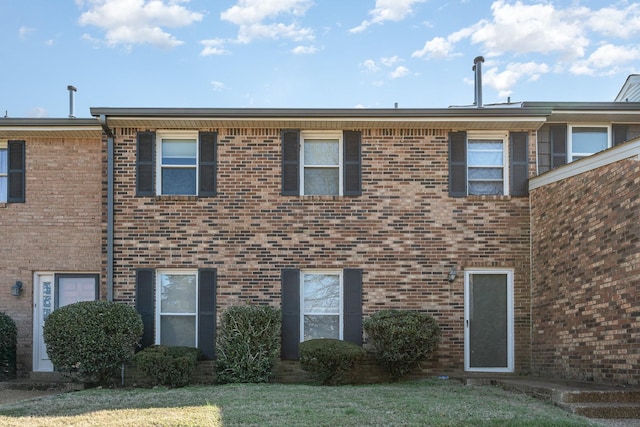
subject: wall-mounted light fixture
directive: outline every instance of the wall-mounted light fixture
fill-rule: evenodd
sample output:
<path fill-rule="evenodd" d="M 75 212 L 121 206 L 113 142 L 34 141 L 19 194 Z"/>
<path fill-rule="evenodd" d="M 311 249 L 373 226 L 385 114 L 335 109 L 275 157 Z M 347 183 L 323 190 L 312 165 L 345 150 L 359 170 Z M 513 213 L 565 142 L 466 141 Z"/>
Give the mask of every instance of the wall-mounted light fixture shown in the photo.
<path fill-rule="evenodd" d="M 19 296 L 21 293 L 23 286 L 22 282 L 20 281 L 16 281 L 14 285 L 11 286 L 11 292 L 13 296 Z"/>
<path fill-rule="evenodd" d="M 449 282 L 453 282 L 455 279 L 457 275 L 456 267 L 454 265 L 449 272 L 447 278 Z"/>

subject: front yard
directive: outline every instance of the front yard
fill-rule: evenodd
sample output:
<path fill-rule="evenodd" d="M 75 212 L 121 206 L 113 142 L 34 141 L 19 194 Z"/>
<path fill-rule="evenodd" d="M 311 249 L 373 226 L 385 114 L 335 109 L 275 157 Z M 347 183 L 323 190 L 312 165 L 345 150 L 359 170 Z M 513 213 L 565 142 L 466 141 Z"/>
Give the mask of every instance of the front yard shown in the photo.
<path fill-rule="evenodd" d="M 512 394 L 491 386 L 464 386 L 453 380 L 430 380 L 376 385 L 328 387 L 304 385 L 262 384 L 246 384 L 211 386 L 197 386 L 178 389 L 94 389 L 0 405 L 0 426 L 66 426 L 71 425 L 94 426 L 274 426 L 555 426 L 594 426 L 588 420 L 574 416 L 554 406 L 524 395 Z"/>

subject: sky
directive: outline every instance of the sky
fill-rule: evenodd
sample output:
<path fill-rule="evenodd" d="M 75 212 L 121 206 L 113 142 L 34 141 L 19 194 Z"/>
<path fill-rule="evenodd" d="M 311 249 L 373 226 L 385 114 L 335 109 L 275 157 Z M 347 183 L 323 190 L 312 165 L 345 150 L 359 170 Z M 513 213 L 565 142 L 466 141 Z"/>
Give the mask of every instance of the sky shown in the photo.
<path fill-rule="evenodd" d="M 394 108 L 442 108 L 474 103 L 473 59 L 482 55 L 483 104 L 526 101 L 613 102 L 629 74 L 640 74 L 640 3 L 633 1 L 535 0 L 167 0 L 0 0 L 0 117 L 67 117 L 70 113 L 68 85 L 74 85 L 74 116 L 90 117 L 90 107 L 303 108 Z"/>

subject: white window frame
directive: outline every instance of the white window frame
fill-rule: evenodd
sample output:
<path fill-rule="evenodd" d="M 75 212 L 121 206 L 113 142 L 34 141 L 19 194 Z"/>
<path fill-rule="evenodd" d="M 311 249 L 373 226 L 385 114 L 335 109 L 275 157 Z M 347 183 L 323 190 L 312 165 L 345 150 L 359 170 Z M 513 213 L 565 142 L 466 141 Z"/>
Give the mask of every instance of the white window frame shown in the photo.
<path fill-rule="evenodd" d="M 199 277 L 198 270 L 186 269 L 165 269 L 156 271 L 155 284 L 155 343 L 159 345 L 161 344 L 161 322 L 162 316 L 193 316 L 195 324 L 194 326 L 195 342 L 192 346 L 198 348 L 198 326 L 199 289 Z M 162 312 L 161 295 L 161 284 L 163 275 L 190 275 L 194 276 L 196 285 L 195 294 L 195 313 L 182 313 Z"/>
<path fill-rule="evenodd" d="M 199 133 L 196 131 L 178 131 L 167 130 L 165 131 L 158 131 L 156 134 L 156 184 L 156 196 L 166 195 L 162 191 L 162 172 L 164 168 L 187 169 L 195 169 L 195 194 L 170 194 L 173 195 L 178 195 L 197 196 L 199 193 L 199 150 L 200 145 L 199 138 Z M 162 165 L 162 151 L 163 145 L 162 143 L 164 139 L 178 139 L 195 140 L 196 146 L 196 154 L 195 165 Z"/>
<path fill-rule="evenodd" d="M 5 182 L 4 191 L 0 191 L 0 195 L 4 195 L 4 197 L 0 197 L 0 203 L 6 203 L 8 195 L 8 183 L 7 185 L 8 179 L 8 140 L 0 140 L 0 150 L 5 152 L 5 156 L 6 164 L 4 165 L 5 173 L 0 172 L 0 178 L 5 178 Z"/>
<path fill-rule="evenodd" d="M 469 193 L 469 167 L 477 167 L 477 166 L 469 164 L 468 156 L 469 146 L 469 141 L 483 141 L 481 140 L 491 141 L 502 140 L 503 146 L 503 157 L 502 161 L 503 179 L 503 190 L 501 194 L 492 194 L 489 196 L 506 195 L 510 194 L 509 171 L 509 132 L 505 131 L 468 131 L 465 143 L 466 145 L 465 149 L 467 153 L 466 178 L 467 195 L 472 196 L 474 195 Z M 496 168 L 493 165 L 492 168 Z"/>
<path fill-rule="evenodd" d="M 472 372 L 514 372 L 515 362 L 515 355 L 514 300 L 514 271 L 511 269 L 493 269 L 475 268 L 474 270 L 464 270 L 464 298 L 465 302 L 464 309 L 464 318 L 465 324 L 464 331 L 465 371 Z M 474 368 L 470 366 L 470 358 L 471 354 L 469 326 L 470 312 L 470 297 L 469 280 L 471 275 L 479 275 L 482 274 L 503 274 L 507 276 L 507 367 L 489 368 Z"/>
<path fill-rule="evenodd" d="M 567 126 L 568 130 L 567 141 L 567 162 L 569 163 L 580 159 L 574 159 L 575 156 L 582 158 L 590 156 L 597 153 L 592 153 L 582 152 L 574 153 L 573 148 L 573 128 L 602 128 L 607 130 L 607 146 L 605 149 L 612 147 L 612 128 L 610 123 L 582 123 L 580 124 L 570 124 Z"/>
<path fill-rule="evenodd" d="M 305 339 L 304 320 L 305 315 L 319 315 L 334 316 L 337 314 L 339 317 L 339 335 L 338 339 L 343 340 L 344 326 L 344 282 L 343 271 L 338 269 L 322 269 L 320 270 L 301 270 L 300 275 L 300 342 L 304 342 Z M 338 313 L 323 313 L 305 312 L 304 296 L 304 278 L 306 274 L 321 274 L 326 275 L 339 276 L 339 285 L 340 289 L 339 302 L 339 308 Z"/>
<path fill-rule="evenodd" d="M 343 196 L 343 135 L 342 131 L 301 131 L 300 136 L 300 157 L 300 195 L 305 195 L 304 175 L 305 169 L 309 168 L 318 169 L 334 169 L 338 168 L 338 192 L 337 196 Z M 304 151 L 304 144 L 307 139 L 311 140 L 315 139 L 338 140 L 338 150 L 339 156 L 338 165 L 312 165 L 308 166 L 305 164 Z"/>

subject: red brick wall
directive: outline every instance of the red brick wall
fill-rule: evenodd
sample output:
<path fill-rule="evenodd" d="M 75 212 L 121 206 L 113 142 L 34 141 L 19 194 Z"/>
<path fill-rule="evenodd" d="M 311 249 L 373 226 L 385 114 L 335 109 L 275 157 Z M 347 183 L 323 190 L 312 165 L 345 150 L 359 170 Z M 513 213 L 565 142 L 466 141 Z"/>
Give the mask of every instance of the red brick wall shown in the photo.
<path fill-rule="evenodd" d="M 638 290 L 640 279 L 640 162 L 636 160 L 623 160 L 604 167 L 533 190 L 531 194 L 532 214 L 532 316 L 533 320 L 532 341 L 532 364 L 534 373 L 555 377 L 624 383 L 640 384 L 640 353 L 637 348 L 640 341 L 640 296 Z"/>
<path fill-rule="evenodd" d="M 31 371 L 32 360 L 33 308 L 33 276 L 35 272 L 100 272 L 101 261 L 102 169 L 102 145 L 100 139 L 55 139 L 30 138 L 25 140 L 26 162 L 26 203 L 0 203 L 0 310 L 8 314 L 16 321 L 18 329 L 18 371 Z M 23 291 L 19 297 L 12 296 L 10 288 L 17 280 L 23 282 Z"/>
<path fill-rule="evenodd" d="M 218 196 L 209 198 L 183 197 L 135 197 L 136 129 L 116 129 L 115 266 L 115 299 L 133 304 L 135 296 L 135 268 L 191 268 L 216 267 L 218 274 L 218 310 L 245 301 L 280 306 L 281 268 L 363 268 L 364 316 L 384 308 L 418 309 L 434 314 L 443 329 L 443 340 L 433 363 L 434 373 L 463 370 L 464 364 L 464 302 L 463 269 L 473 267 L 513 268 L 515 275 L 516 370 L 521 373 L 529 370 L 529 198 L 481 197 L 453 199 L 448 196 L 448 149 L 447 132 L 442 130 L 364 130 L 362 138 L 362 167 L 363 195 L 356 197 L 311 197 L 281 196 L 280 129 L 218 129 Z M 447 272 L 454 263 L 460 274 L 454 283 L 447 282 Z M 530 142 L 533 160 L 535 142 Z"/>

